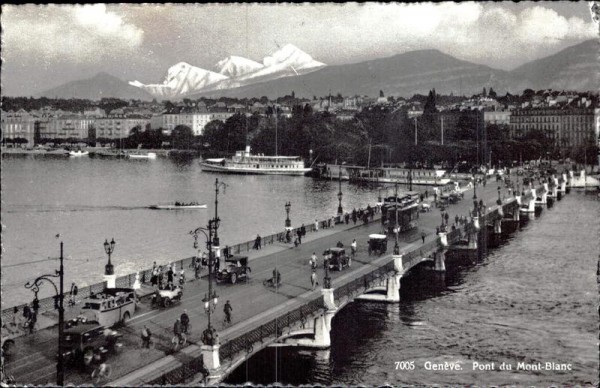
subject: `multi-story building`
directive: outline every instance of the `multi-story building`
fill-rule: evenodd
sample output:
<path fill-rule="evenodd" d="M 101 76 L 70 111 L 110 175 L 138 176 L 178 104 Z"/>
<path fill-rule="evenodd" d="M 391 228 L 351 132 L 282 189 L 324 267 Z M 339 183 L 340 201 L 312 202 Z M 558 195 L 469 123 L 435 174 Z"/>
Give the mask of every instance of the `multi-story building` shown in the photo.
<path fill-rule="evenodd" d="M 95 120 L 92 118 L 86 117 L 82 115 L 69 114 L 58 117 L 38 121 L 39 135 L 41 139 L 75 139 L 84 140 L 89 137 L 89 130 L 93 125 Z"/>
<path fill-rule="evenodd" d="M 563 106 L 527 107 L 513 110 L 510 119 L 510 133 L 512 138 L 521 138 L 531 131 L 536 130 L 542 131 L 547 137 L 554 140 L 556 146 L 563 148 L 583 145 L 598 138 L 596 127 L 597 108 L 592 107 L 591 101 L 583 99 L 574 104 L 568 104 Z"/>
<path fill-rule="evenodd" d="M 151 128 L 154 129 L 163 128 L 169 135 L 176 126 L 183 125 L 189 127 L 195 136 L 202 135 L 204 129 L 209 122 L 216 120 L 224 121 L 233 116 L 235 113 L 227 111 L 221 111 L 211 112 L 208 111 L 204 112 L 171 113 L 164 113 L 159 116 L 154 116 L 151 120 Z"/>
<path fill-rule="evenodd" d="M 486 126 L 491 124 L 500 125 L 510 125 L 510 120 L 511 112 L 508 110 L 495 110 L 491 111 L 483 111 L 483 119 Z"/>
<path fill-rule="evenodd" d="M 2 111 L 0 115 L 1 117 L 1 129 L 3 142 L 9 139 L 13 140 L 16 139 L 24 139 L 28 142 L 22 144 L 28 146 L 34 146 L 35 126 L 35 118 L 26 111 L 21 109 L 15 113 L 11 111 L 7 112 Z"/>
<path fill-rule="evenodd" d="M 139 126 L 142 131 L 146 130 L 147 125 L 151 123 L 150 118 L 137 115 L 129 115 L 127 116 L 111 116 L 94 120 L 95 136 L 97 138 L 119 139 L 128 137 L 130 134 L 132 129 Z"/>

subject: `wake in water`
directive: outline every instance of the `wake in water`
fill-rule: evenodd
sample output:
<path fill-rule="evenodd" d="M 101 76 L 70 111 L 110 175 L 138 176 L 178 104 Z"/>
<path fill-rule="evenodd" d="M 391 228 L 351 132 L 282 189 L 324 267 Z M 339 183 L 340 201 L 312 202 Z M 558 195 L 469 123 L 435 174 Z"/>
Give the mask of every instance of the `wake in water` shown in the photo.
<path fill-rule="evenodd" d="M 149 206 L 101 206 L 79 205 L 62 205 L 50 206 L 46 205 L 42 206 L 36 205 L 6 205 L 7 210 L 2 211 L 6 213 L 37 213 L 60 212 L 82 212 L 89 211 L 87 212 L 102 211 L 121 211 L 132 210 L 149 209 Z"/>

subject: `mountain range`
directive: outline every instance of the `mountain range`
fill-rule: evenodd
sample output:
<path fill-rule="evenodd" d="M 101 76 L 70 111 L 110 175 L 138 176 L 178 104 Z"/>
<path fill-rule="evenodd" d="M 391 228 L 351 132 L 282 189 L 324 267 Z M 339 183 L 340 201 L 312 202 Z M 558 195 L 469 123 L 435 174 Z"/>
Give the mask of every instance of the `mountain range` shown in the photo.
<path fill-rule="evenodd" d="M 553 55 L 529 62 L 511 71 L 502 70 L 461 60 L 437 50 L 418 50 L 358 63 L 329 66 L 315 60 L 309 55 L 291 44 L 285 46 L 263 59 L 261 63 L 238 56 L 231 56 L 218 62 L 211 71 L 182 62 L 169 68 L 163 82 L 159 84 L 144 84 L 138 81 L 126 82 L 103 73 L 91 79 L 72 82 L 39 94 L 48 97 L 72 97 L 96 99 L 108 97 L 147 99 L 171 99 L 226 96 L 231 97 L 249 97 L 266 96 L 273 98 L 295 92 L 298 97 L 324 96 L 330 93 L 346 95 L 377 95 L 381 89 L 388 95 L 411 96 L 416 93 L 425 94 L 434 87 L 439 94 L 469 95 L 491 87 L 498 93 L 521 93 L 525 88 L 540 89 L 550 88 L 558 90 L 597 90 L 600 83 L 600 71 L 598 57 L 598 42 L 590 40 L 567 48 Z"/>

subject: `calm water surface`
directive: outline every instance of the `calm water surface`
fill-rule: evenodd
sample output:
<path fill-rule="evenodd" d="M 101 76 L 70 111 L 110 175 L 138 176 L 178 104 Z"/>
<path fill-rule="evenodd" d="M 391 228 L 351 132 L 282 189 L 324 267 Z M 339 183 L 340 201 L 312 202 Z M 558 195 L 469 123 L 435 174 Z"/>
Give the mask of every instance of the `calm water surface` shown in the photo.
<path fill-rule="evenodd" d="M 596 267 L 600 245 L 600 203 L 596 196 L 572 193 L 552 209 L 545 210 L 540 218 L 534 220 L 476 266 L 448 271 L 444 281 L 426 272 L 402 280 L 401 304 L 353 303 L 341 310 L 333 320 L 332 347 L 326 351 L 300 350 L 292 348 L 270 348 L 263 351 L 235 371 L 226 382 L 234 384 L 247 382 L 262 383 L 343 385 L 424 384 L 528 385 L 575 384 L 590 386 L 598 383 L 598 331 Z M 572 371 L 530 371 L 516 370 L 520 361 L 529 364 L 552 362 L 572 365 Z M 445 362 L 460 363 L 462 371 L 434 371 L 424 369 L 427 362 L 439 364 Z M 494 371 L 472 371 L 473 362 L 494 363 Z M 414 361 L 415 370 L 395 370 L 395 361 Z M 501 362 L 512 365 L 512 371 L 500 371 Z"/>
<path fill-rule="evenodd" d="M 31 300 L 31 292 L 23 287 L 24 283 L 44 273 L 53 273 L 58 267 L 59 241 L 55 236 L 59 233 L 65 244 L 65 267 L 67 288 L 72 280 L 83 286 L 101 281 L 107 259 L 102 244 L 106 238 L 114 238 L 117 244 L 112 259 L 118 276 L 151 267 L 153 261 L 164 263 L 194 255 L 193 239 L 188 232 L 200 226 L 206 226 L 208 219 L 214 216 L 215 179 L 226 182 L 228 186 L 219 196 L 220 237 L 222 247 L 253 239 L 258 234 L 265 235 L 282 231 L 286 217 L 284 205 L 287 200 L 292 204 L 290 216 L 294 227 L 337 213 L 338 183 L 302 177 L 225 175 L 201 172 L 197 160 L 178 162 L 171 159 L 143 160 L 116 160 L 81 158 L 5 156 L 2 160 L 2 286 L 3 306 Z M 366 188 L 342 183 L 344 208 L 360 207 L 376 201 L 377 194 Z M 177 201 L 208 203 L 208 210 L 160 211 L 147 209 L 150 204 Z"/>

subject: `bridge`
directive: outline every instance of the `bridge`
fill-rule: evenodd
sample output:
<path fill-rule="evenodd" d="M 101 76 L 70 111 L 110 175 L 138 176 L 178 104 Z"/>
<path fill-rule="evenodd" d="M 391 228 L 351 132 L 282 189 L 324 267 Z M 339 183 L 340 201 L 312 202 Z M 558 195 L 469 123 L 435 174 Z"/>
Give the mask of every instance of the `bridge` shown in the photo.
<path fill-rule="evenodd" d="M 124 333 L 125 350 L 109 361 L 114 367 L 112 386 L 196 384 L 202 383 L 215 384 L 221 382 L 242 363 L 267 346 L 288 346 L 328 348 L 331 342 L 332 319 L 344 306 L 356 300 L 396 303 L 400 301 L 401 279 L 419 267 L 427 268 L 443 276 L 447 266 L 464 259 L 473 262 L 481 258 L 501 233 L 513 233 L 524 219 L 559 200 L 566 191 L 565 181 L 552 180 L 549 184 L 525 190 L 517 196 L 504 194 L 491 183 L 476 188 L 477 202 L 471 199 L 473 190 L 466 191 L 462 201 L 449 207 L 447 211 L 467 221 L 440 227 L 440 211 L 420 213 L 419 231 L 399 235 L 398 252 L 381 255 L 368 255 L 366 247 L 367 235 L 382 231 L 377 214 L 373 222 L 366 224 L 339 224 L 329 229 L 316 231 L 311 224 L 306 238 L 298 248 L 279 242 L 274 235 L 264 239 L 270 243 L 261 250 L 251 250 L 250 244 L 240 244 L 232 249 L 235 253 L 247 250 L 252 270 L 250 281 L 232 285 L 218 285 L 219 301 L 230 300 L 233 307 L 233 325 L 221 323 L 223 313 L 213 313 L 213 325 L 218 331 L 218 342 L 204 344 L 200 335 L 207 322 L 201 300 L 208 288 L 206 277 L 188 282 L 181 304 L 167 309 L 153 309 L 148 302 L 140 303 L 138 311 L 125 328 L 118 329 Z M 17 377 L 17 382 L 40 384 L 52 382 L 56 370 L 54 357 L 56 329 L 49 329 L 20 340 L 18 346 L 24 350 L 7 364 L 7 370 Z M 311 287 L 308 260 L 312 252 L 320 253 L 342 240 L 347 247 L 352 239 L 358 240 L 359 248 L 351 267 L 340 272 L 330 271 L 331 283 L 325 285 L 322 266 L 318 270 L 320 286 L 315 289 Z M 185 307 L 188 311 L 194 328 L 189 338 L 190 345 L 175 353 L 170 352 L 166 344 L 170 338 L 172 324 Z M 158 343 L 156 349 L 145 351 L 139 348 L 139 334 L 144 324 L 151 328 Z M 265 288 L 261 281 L 271 276 L 274 266 L 282 273 L 283 283 L 277 290 Z M 69 369 L 65 379 L 66 383 L 81 384 L 89 383 L 89 374 Z M 117 279 L 117 286 L 126 286 L 136 279 L 130 276 Z M 209 373 L 205 381 L 202 371 Z M 75 308 L 70 315 L 78 313 Z"/>
<path fill-rule="evenodd" d="M 112 382 L 113 385 L 217 384 L 222 381 L 240 365 L 261 350 L 269 346 L 292 346 L 325 349 L 331 345 L 332 318 L 346 305 L 356 300 L 364 300 L 394 303 L 400 302 L 401 278 L 418 266 L 424 265 L 443 276 L 447 261 L 451 261 L 454 252 L 469 252 L 474 259 L 486 254 L 488 243 L 506 230 L 510 233 L 516 231 L 523 218 L 529 217 L 529 209 L 539 213 L 543 207 L 552 206 L 555 199 L 559 200 L 566 191 L 564 181 L 560 185 L 557 179 L 538 187 L 526 190 L 522 194 L 502 199 L 499 195 L 495 205 L 486 208 L 478 202 L 467 223 L 440 230 L 423 243 L 420 237 L 402 241 L 397 252 L 373 258 L 364 257 L 354 260 L 363 265 L 354 265 L 351 270 L 332 279 L 330 286 L 316 291 L 308 290 L 273 307 L 220 332 L 220 343 L 212 345 L 200 344 L 190 346 L 183 350 L 185 358 L 172 356 Z M 494 196 L 494 188 L 479 193 L 487 200 Z M 373 226 L 361 228 L 363 237 L 373 230 Z M 429 218 L 424 223 L 431 226 L 431 214 L 426 214 L 421 218 Z M 206 379 L 201 370 L 204 365 L 209 374 Z M 465 210 L 469 201 L 465 199 L 460 207 Z M 340 232 L 336 237 L 348 232 Z"/>

